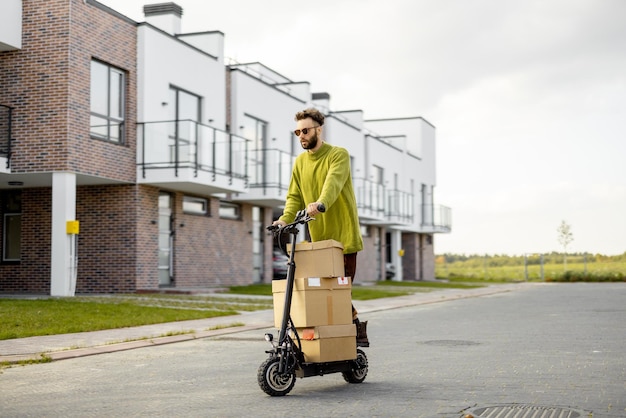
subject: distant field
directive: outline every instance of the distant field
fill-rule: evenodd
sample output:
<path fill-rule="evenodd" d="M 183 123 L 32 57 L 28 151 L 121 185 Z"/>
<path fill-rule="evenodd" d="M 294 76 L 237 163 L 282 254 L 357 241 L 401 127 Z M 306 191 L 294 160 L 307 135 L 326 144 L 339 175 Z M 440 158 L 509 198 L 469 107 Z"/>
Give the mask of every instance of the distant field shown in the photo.
<path fill-rule="evenodd" d="M 525 268 L 523 261 L 517 265 L 491 265 L 489 259 L 476 259 L 443 263 L 439 258 L 435 268 L 436 276 L 441 279 L 454 278 L 481 279 L 479 280 L 538 281 L 543 279 L 547 281 L 576 281 L 580 280 L 597 281 L 619 281 L 626 280 L 626 261 L 616 261 L 570 262 L 564 267 L 563 263 L 545 263 L 543 267 L 539 264 L 528 264 Z M 538 262 L 534 258 L 533 263 Z"/>

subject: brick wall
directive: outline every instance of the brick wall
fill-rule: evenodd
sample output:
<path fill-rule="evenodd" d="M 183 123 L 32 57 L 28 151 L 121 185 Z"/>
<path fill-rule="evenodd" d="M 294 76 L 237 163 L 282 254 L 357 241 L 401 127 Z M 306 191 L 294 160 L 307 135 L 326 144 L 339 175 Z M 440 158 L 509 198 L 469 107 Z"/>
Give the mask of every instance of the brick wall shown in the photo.
<path fill-rule="evenodd" d="M 0 53 L 0 103 L 14 107 L 13 116 L 12 172 L 70 171 L 123 181 L 135 181 L 136 139 L 135 119 L 136 109 L 136 26 L 129 21 L 113 15 L 82 0 L 23 0 L 23 29 L 22 50 Z M 123 146 L 91 139 L 89 134 L 90 114 L 90 63 L 92 58 L 97 58 L 127 72 L 126 97 L 127 143 Z"/>
<path fill-rule="evenodd" d="M 252 253 L 252 207 L 248 205 L 242 205 L 242 219 L 238 220 L 219 219 L 219 199 L 210 199 L 210 216 L 201 216 L 182 213 L 182 194 L 176 194 L 174 212 L 175 251 L 174 256 L 174 274 L 176 287 L 204 287 L 251 284 L 253 280 Z"/>
<path fill-rule="evenodd" d="M 72 171 L 124 181 L 136 181 L 136 116 L 137 112 L 136 65 L 137 54 L 136 43 L 137 31 L 134 23 L 112 15 L 105 11 L 82 0 L 71 0 L 71 13 L 69 71 L 72 77 L 69 81 L 69 110 L 68 123 L 69 127 L 68 156 Z M 120 145 L 98 140 L 91 139 L 89 135 L 90 100 L 90 69 L 92 57 L 125 71 L 126 75 L 126 99 L 125 103 L 126 137 L 125 144 Z"/>
<path fill-rule="evenodd" d="M 435 264 L 434 241 L 434 236 L 427 234 L 421 234 L 422 258 L 423 280 L 433 280 L 436 278 L 435 271 Z"/>
<path fill-rule="evenodd" d="M 17 263 L 0 263 L 0 293 L 50 294 L 51 223 L 51 190 L 47 188 L 33 188 L 22 190 L 22 226 L 21 249 L 21 261 Z M 3 225 L 0 221 L 0 234 Z M 2 202 L 0 197 L 0 208 Z"/>
<path fill-rule="evenodd" d="M 402 236 L 402 245 L 405 252 L 403 259 L 403 280 L 433 280 L 435 277 L 435 262 L 434 247 L 432 241 L 432 235 L 411 233 L 404 233 Z"/>
<path fill-rule="evenodd" d="M 363 236 L 364 248 L 357 256 L 357 260 L 356 283 L 374 282 L 378 280 L 382 277 L 384 280 L 384 263 L 379 262 L 382 258 L 382 254 L 380 254 L 380 242 L 381 228 L 370 226 L 368 228 L 369 231 L 368 236 Z"/>
<path fill-rule="evenodd" d="M 136 205 L 137 186 L 133 185 L 77 187 L 77 199 L 76 216 L 80 223 L 80 233 L 78 239 L 78 271 L 76 293 L 109 293 L 132 292 L 136 291 L 136 272 L 138 243 Z"/>
<path fill-rule="evenodd" d="M 119 15 L 111 14 L 91 0 L 23 0 L 23 39 L 22 50 L 0 53 L 0 103 L 13 107 L 13 119 L 11 173 L 67 171 L 76 173 L 79 186 L 82 182 L 81 174 L 97 177 L 102 181 L 135 183 L 136 179 L 136 28 L 133 22 Z M 77 292 L 133 292 L 138 285 L 156 286 L 156 226 L 148 222 L 138 223 L 138 217 L 156 219 L 153 212 L 158 210 L 154 191 L 127 184 L 123 186 L 81 186 L 77 187 L 77 217 L 81 222 L 78 250 L 79 259 Z M 1 264 L 0 269 L 0 288 L 1 292 L 50 293 L 51 188 L 22 189 L 22 260 L 16 264 Z M 90 138 L 90 72 L 92 59 L 98 59 L 126 72 L 126 141 L 122 145 Z M 140 248 L 136 243 L 140 239 L 148 245 Z"/>
<path fill-rule="evenodd" d="M 134 202 L 128 202 L 133 205 L 136 212 L 137 253 L 135 271 L 136 269 L 136 289 L 158 289 L 158 208 L 158 203 L 159 189 L 154 187 L 144 186 L 136 186 L 137 194 Z"/>
<path fill-rule="evenodd" d="M 422 279 L 420 271 L 420 252 L 419 235 L 414 233 L 403 233 L 401 240 L 402 249 L 404 250 L 404 255 L 402 258 L 402 268 L 403 280 L 412 281 Z"/>

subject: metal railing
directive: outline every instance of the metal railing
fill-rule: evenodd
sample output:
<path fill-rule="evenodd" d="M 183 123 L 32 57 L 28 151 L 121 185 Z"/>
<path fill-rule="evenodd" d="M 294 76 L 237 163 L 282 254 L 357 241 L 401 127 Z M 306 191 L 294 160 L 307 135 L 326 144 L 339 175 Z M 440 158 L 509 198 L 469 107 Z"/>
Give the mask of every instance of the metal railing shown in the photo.
<path fill-rule="evenodd" d="M 7 164 L 6 169 L 10 168 L 11 149 L 12 127 L 12 114 L 13 108 L 9 106 L 0 104 L 0 156 L 3 156 L 7 158 Z"/>
<path fill-rule="evenodd" d="M 240 136 L 189 120 L 146 122 L 138 123 L 138 137 L 141 142 L 141 154 L 139 163 L 144 179 L 148 169 L 173 169 L 177 177 L 180 169 L 193 169 L 196 177 L 199 171 L 212 173 L 214 181 L 217 175 L 227 176 L 231 178 L 248 179 L 248 140 Z"/>
<path fill-rule="evenodd" d="M 385 214 L 385 190 L 383 185 L 364 178 L 354 178 L 353 181 L 355 195 L 357 203 L 357 207 L 361 213 L 377 218 L 383 218 Z"/>

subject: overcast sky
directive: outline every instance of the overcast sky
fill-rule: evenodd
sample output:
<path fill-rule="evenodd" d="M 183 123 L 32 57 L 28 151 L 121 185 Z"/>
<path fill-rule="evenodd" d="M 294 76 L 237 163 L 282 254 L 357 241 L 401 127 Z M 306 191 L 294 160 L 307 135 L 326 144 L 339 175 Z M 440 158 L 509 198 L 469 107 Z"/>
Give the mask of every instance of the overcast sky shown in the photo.
<path fill-rule="evenodd" d="M 557 229 L 563 220 L 571 226 L 574 239 L 567 250 L 614 255 L 626 252 L 626 0 L 322 0 L 306 3 L 283 0 L 176 0 L 183 9 L 182 32 L 218 30 L 225 34 L 225 55 L 239 62 L 260 62 L 294 81 L 309 81 L 313 91 L 330 93 L 332 111 L 362 109 L 366 119 L 421 116 L 437 127 L 437 183 L 434 203 L 452 207 L 452 233 L 435 236 L 435 253 L 496 254 L 518 254 L 560 251 Z M 104 0 L 100 2 L 137 21 L 144 21 L 143 5 L 162 1 Z"/>

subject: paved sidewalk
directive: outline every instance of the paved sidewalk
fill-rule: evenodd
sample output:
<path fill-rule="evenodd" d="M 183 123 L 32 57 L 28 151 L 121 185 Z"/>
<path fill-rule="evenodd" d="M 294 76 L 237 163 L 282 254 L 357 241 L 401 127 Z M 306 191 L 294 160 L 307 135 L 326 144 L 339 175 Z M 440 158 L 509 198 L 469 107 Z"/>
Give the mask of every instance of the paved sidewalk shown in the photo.
<path fill-rule="evenodd" d="M 175 322 L 117 329 L 68 334 L 32 337 L 0 341 L 0 363 L 16 363 L 21 361 L 40 360 L 45 357 L 55 360 L 59 360 L 184 341 L 257 329 L 273 328 L 273 310 L 263 310 L 252 312 L 247 312 L 234 316 Z M 538 285 L 537 283 L 517 283 L 513 284 L 495 285 L 474 289 L 437 289 L 427 293 L 418 293 L 411 295 L 363 301 L 355 301 L 355 305 L 359 311 L 361 319 L 367 319 L 365 313 L 417 305 L 443 302 L 465 298 L 478 297 L 519 290 Z"/>

